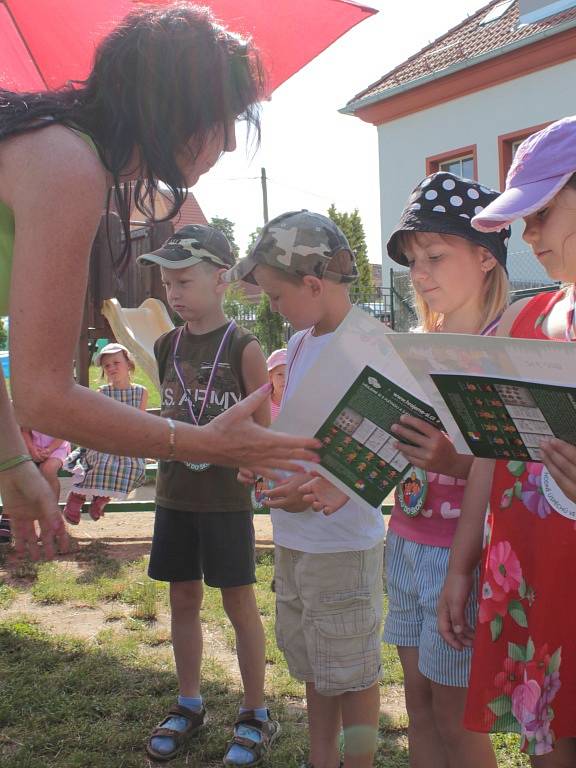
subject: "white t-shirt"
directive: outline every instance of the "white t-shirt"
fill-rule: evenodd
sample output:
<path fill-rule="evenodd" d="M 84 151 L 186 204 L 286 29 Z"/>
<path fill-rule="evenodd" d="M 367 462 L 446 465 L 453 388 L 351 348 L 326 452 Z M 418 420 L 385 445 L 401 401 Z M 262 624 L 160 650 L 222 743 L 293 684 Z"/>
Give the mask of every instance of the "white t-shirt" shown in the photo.
<path fill-rule="evenodd" d="M 364 508 L 353 501 L 349 501 L 340 509 L 329 517 L 311 509 L 300 513 L 292 513 L 279 509 L 271 509 L 274 542 L 280 546 L 309 553 L 329 553 L 351 551 L 363 551 L 371 548 L 383 540 L 385 533 L 384 521 L 380 508 Z M 283 398 L 283 404 L 290 398 L 304 375 L 313 364 L 326 343 L 330 340 L 332 334 L 317 336 L 308 331 L 300 331 L 292 336 L 288 344 L 287 369 L 289 373 Z"/>

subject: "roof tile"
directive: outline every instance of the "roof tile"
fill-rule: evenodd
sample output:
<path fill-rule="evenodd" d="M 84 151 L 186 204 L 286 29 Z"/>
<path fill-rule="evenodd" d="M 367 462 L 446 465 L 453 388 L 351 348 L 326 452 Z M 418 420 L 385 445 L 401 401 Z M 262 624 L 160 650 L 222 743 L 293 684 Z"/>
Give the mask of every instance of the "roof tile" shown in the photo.
<path fill-rule="evenodd" d="M 399 65 L 352 98 L 348 103 L 350 106 L 361 99 L 381 95 L 386 98 L 386 91 L 413 83 L 424 77 L 439 73 L 461 62 L 472 59 L 536 35 L 556 26 L 576 19 L 576 7 L 551 16 L 533 24 L 519 24 L 519 0 L 515 0 L 511 6 L 496 20 L 487 24 L 480 23 L 493 8 L 503 0 L 492 0 L 466 19 Z"/>

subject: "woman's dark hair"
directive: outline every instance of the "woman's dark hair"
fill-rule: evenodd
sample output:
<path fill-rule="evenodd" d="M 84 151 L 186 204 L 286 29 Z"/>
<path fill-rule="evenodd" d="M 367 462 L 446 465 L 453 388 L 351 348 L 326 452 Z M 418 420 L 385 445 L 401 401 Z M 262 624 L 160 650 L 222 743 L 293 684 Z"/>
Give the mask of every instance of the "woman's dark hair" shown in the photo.
<path fill-rule="evenodd" d="M 129 254 L 129 221 L 132 197 L 139 211 L 149 218 L 154 216 L 154 197 L 160 181 L 167 186 L 173 203 L 165 219 L 175 216 L 187 197 L 187 182 L 176 161 L 176 155 L 189 152 L 191 162 L 198 156 L 215 129 L 223 130 L 225 139 L 230 122 L 238 118 L 245 119 L 260 138 L 259 104 L 264 92 L 264 77 L 258 56 L 250 43 L 219 25 L 208 8 L 178 3 L 167 7 L 140 7 L 129 14 L 98 46 L 92 71 L 84 82 L 70 84 L 59 90 L 34 93 L 14 93 L 0 90 L 0 140 L 27 131 L 39 129 L 55 122 L 77 129 L 91 137 L 106 168 L 113 175 L 115 206 L 122 221 L 125 237 L 124 262 Z M 120 174 L 131 162 L 136 147 L 141 159 L 141 178 L 133 184 L 121 183 Z"/>

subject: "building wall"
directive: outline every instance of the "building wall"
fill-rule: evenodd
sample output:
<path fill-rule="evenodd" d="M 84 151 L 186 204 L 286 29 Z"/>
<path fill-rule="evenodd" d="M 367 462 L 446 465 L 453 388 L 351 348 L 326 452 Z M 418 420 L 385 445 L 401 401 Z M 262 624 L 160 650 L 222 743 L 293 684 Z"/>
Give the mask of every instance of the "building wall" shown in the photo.
<path fill-rule="evenodd" d="M 426 158 L 466 146 L 477 145 L 478 178 L 481 182 L 496 189 L 499 188 L 498 136 L 557 119 L 574 111 L 574 83 L 576 79 L 576 59 L 496 86 L 378 126 L 381 201 L 382 253 L 386 254 L 386 242 L 396 223 L 410 191 L 426 174 Z M 545 273 L 539 264 L 530 256 L 526 245 L 521 238 L 522 223 L 515 223 L 509 247 L 509 271 L 512 280 L 547 281 Z M 388 270 L 394 264 L 384 254 L 383 261 L 384 282 L 388 282 Z"/>

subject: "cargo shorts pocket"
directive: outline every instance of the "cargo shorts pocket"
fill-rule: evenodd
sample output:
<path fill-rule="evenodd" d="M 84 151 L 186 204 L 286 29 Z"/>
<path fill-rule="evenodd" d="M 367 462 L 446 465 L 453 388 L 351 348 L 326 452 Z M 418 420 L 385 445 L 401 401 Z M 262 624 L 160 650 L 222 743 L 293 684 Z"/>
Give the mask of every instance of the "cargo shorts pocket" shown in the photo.
<path fill-rule="evenodd" d="M 326 695 L 338 695 L 348 691 L 361 690 L 369 687 L 379 679 L 381 662 L 380 623 L 373 608 L 368 601 L 356 601 L 352 604 L 344 605 L 337 610 L 312 617 L 311 627 L 313 632 L 315 685 L 318 691 Z"/>

